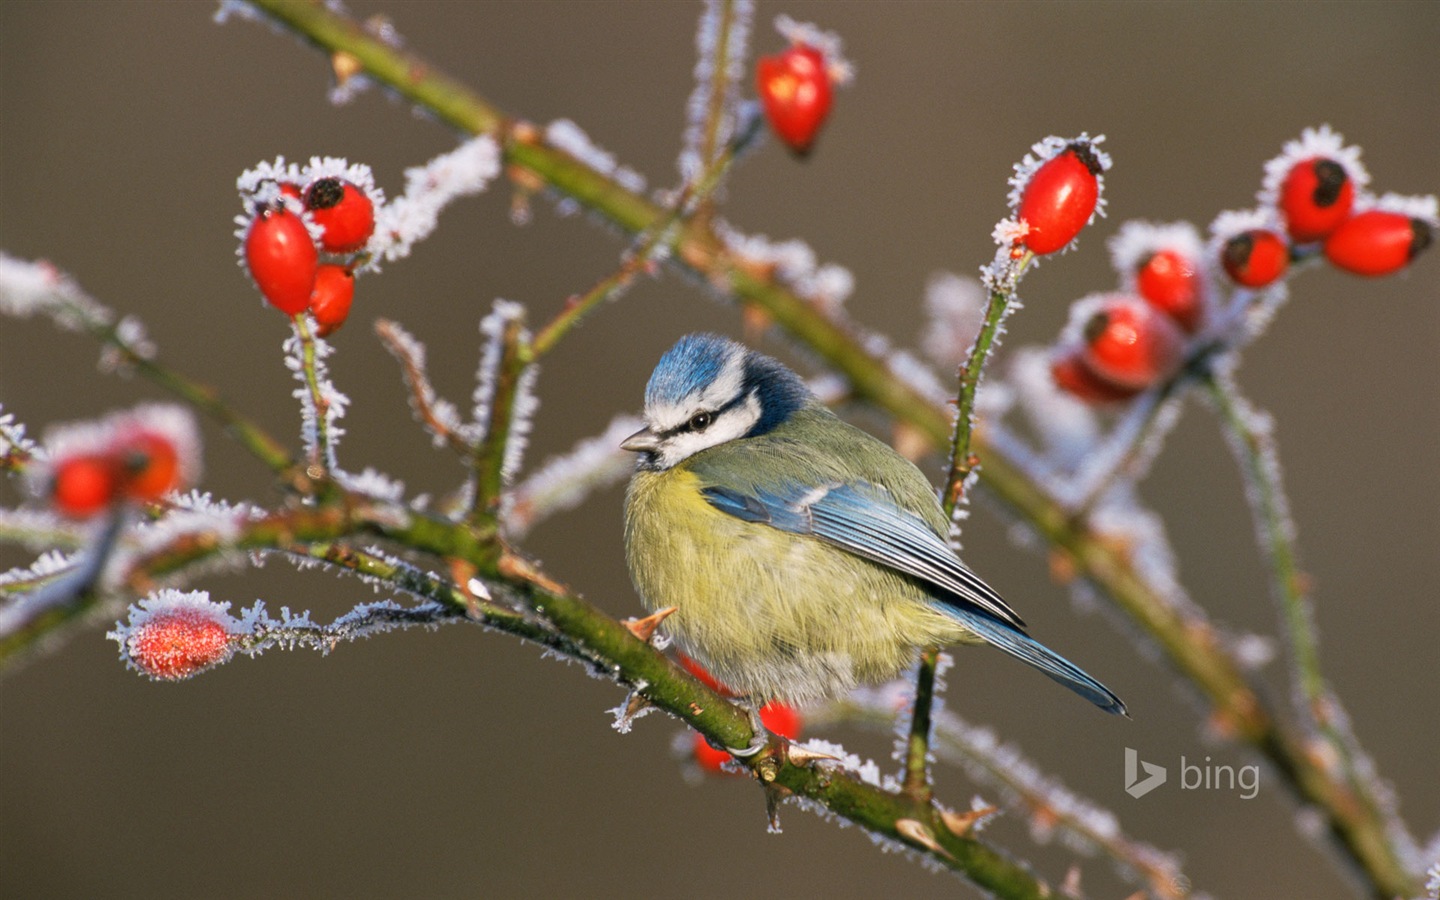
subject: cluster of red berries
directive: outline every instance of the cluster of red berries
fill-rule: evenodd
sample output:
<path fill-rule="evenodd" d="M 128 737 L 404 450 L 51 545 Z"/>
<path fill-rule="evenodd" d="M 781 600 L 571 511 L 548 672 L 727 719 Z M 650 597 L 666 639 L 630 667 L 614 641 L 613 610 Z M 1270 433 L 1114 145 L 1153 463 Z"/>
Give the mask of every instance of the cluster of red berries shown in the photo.
<path fill-rule="evenodd" d="M 154 502 L 193 480 L 195 445 L 192 421 L 180 409 L 171 407 L 146 407 L 131 413 L 124 413 L 97 424 L 72 427 L 52 443 L 51 457 L 42 477 L 43 492 L 58 513 L 76 519 L 87 519 L 121 504 Z"/>
<path fill-rule="evenodd" d="M 1155 226 L 1129 222 L 1112 243 L 1112 252 L 1122 283 L 1120 292 L 1085 297 L 1072 308 L 1071 324 L 1050 354 L 1054 383 L 1077 398 L 1096 404 L 1124 401 L 1171 377 L 1183 363 L 1190 340 L 1204 328 L 1218 278 L 1242 288 L 1261 288 L 1283 279 L 1294 261 L 1320 255 L 1339 268 L 1363 276 L 1389 275 L 1402 269 L 1432 242 L 1435 215 L 1433 198 L 1372 197 L 1363 190 L 1369 178 L 1358 162 L 1358 148 L 1345 148 L 1337 135 L 1325 128 L 1308 131 L 1268 166 L 1259 209 L 1221 215 L 1212 226 L 1214 237 L 1207 249 L 1189 226 Z"/>
<path fill-rule="evenodd" d="M 762 723 L 766 729 L 788 740 L 798 739 L 803 729 L 803 721 L 800 714 L 794 707 L 779 701 L 773 701 L 760 708 L 759 715 Z M 694 733 L 692 744 L 692 752 L 695 763 L 703 770 L 714 773 L 726 773 L 725 764 L 732 759 L 730 754 L 713 746 L 699 733 Z M 726 697 L 735 697 L 735 693 L 717 680 L 696 661 L 682 653 L 678 655 L 678 660 L 684 668 L 711 689 Z"/>
<path fill-rule="evenodd" d="M 338 176 L 323 176 L 310 181 L 303 189 L 296 182 L 275 182 L 275 190 L 250 198 L 250 217 L 243 238 L 243 258 L 253 280 L 268 303 L 291 317 L 308 311 L 316 322 L 318 334 L 325 337 L 344 324 L 353 301 L 357 254 L 361 254 L 375 229 L 375 203 L 365 190 Z M 322 252 L 332 259 L 322 262 Z"/>
<path fill-rule="evenodd" d="M 1298 143 L 1270 167 L 1278 177 L 1261 192 L 1262 215 L 1272 218 L 1276 224 L 1244 228 L 1223 236 L 1219 254 L 1224 272 L 1238 285 L 1250 288 L 1264 287 L 1284 277 L 1292 261 L 1312 254 L 1316 247 L 1332 265 L 1354 274 L 1373 277 L 1393 274 L 1406 266 L 1433 241 L 1433 223 L 1387 204 L 1392 198 L 1375 199 L 1362 190 L 1368 178 L 1356 160 L 1356 152 L 1339 146 L 1338 136 L 1327 130 L 1306 132 L 1309 145 Z"/>

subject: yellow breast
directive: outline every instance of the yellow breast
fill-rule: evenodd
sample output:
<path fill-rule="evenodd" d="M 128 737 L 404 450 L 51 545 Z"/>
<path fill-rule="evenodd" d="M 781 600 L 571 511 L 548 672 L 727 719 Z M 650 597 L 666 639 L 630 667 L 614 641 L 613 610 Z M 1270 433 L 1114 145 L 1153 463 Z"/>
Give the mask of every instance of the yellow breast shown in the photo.
<path fill-rule="evenodd" d="M 811 537 L 741 520 L 715 509 L 702 497 L 700 480 L 683 466 L 661 472 L 638 471 L 627 493 L 625 522 L 627 563 L 646 608 L 678 607 L 664 627 L 683 651 L 704 663 L 718 679 L 740 692 L 761 698 L 778 697 L 800 703 L 834 695 L 860 683 L 889 679 L 911 662 L 918 646 L 964 640 L 968 635 L 953 620 L 929 607 L 924 591 L 912 580 Z"/>

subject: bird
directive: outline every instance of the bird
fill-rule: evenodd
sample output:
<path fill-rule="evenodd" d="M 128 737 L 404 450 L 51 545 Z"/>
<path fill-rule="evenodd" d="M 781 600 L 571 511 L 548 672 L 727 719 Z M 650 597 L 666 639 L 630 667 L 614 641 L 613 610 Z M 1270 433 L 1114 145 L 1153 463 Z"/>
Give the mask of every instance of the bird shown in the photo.
<path fill-rule="evenodd" d="M 643 605 L 652 612 L 675 606 L 663 627 L 675 645 L 733 691 L 759 705 L 773 699 L 800 706 L 842 696 L 859 685 L 888 682 L 914 663 L 922 647 L 987 643 L 1019 659 L 1110 713 L 1127 715 L 1124 702 L 1100 682 L 1026 634 L 1024 622 L 994 590 L 960 561 L 948 542 L 949 522 L 926 475 L 887 444 L 841 419 L 815 397 L 801 378 L 781 362 L 720 335 L 694 332 L 679 339 L 659 360 L 644 391 L 643 426 L 619 445 L 639 455 L 625 497 L 624 536 L 628 569 Z"/>

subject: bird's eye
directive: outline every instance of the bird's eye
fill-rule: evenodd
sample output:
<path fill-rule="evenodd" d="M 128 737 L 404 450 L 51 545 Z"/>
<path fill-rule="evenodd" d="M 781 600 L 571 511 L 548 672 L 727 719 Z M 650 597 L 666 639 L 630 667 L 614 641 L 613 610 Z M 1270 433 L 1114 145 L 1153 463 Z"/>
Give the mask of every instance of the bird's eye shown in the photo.
<path fill-rule="evenodd" d="M 688 423 L 688 429 L 695 431 L 699 431 L 708 427 L 714 419 L 714 414 L 707 411 L 698 413 L 691 418 Z"/>

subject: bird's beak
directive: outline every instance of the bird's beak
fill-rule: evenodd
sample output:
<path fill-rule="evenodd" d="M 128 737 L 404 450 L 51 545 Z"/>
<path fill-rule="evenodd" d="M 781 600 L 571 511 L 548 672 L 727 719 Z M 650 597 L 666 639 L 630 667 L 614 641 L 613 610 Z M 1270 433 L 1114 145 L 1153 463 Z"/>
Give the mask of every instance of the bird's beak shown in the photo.
<path fill-rule="evenodd" d="M 625 450 L 635 452 L 652 452 L 658 450 L 660 445 L 660 437 L 647 427 L 635 432 L 620 443 L 620 447 Z"/>

